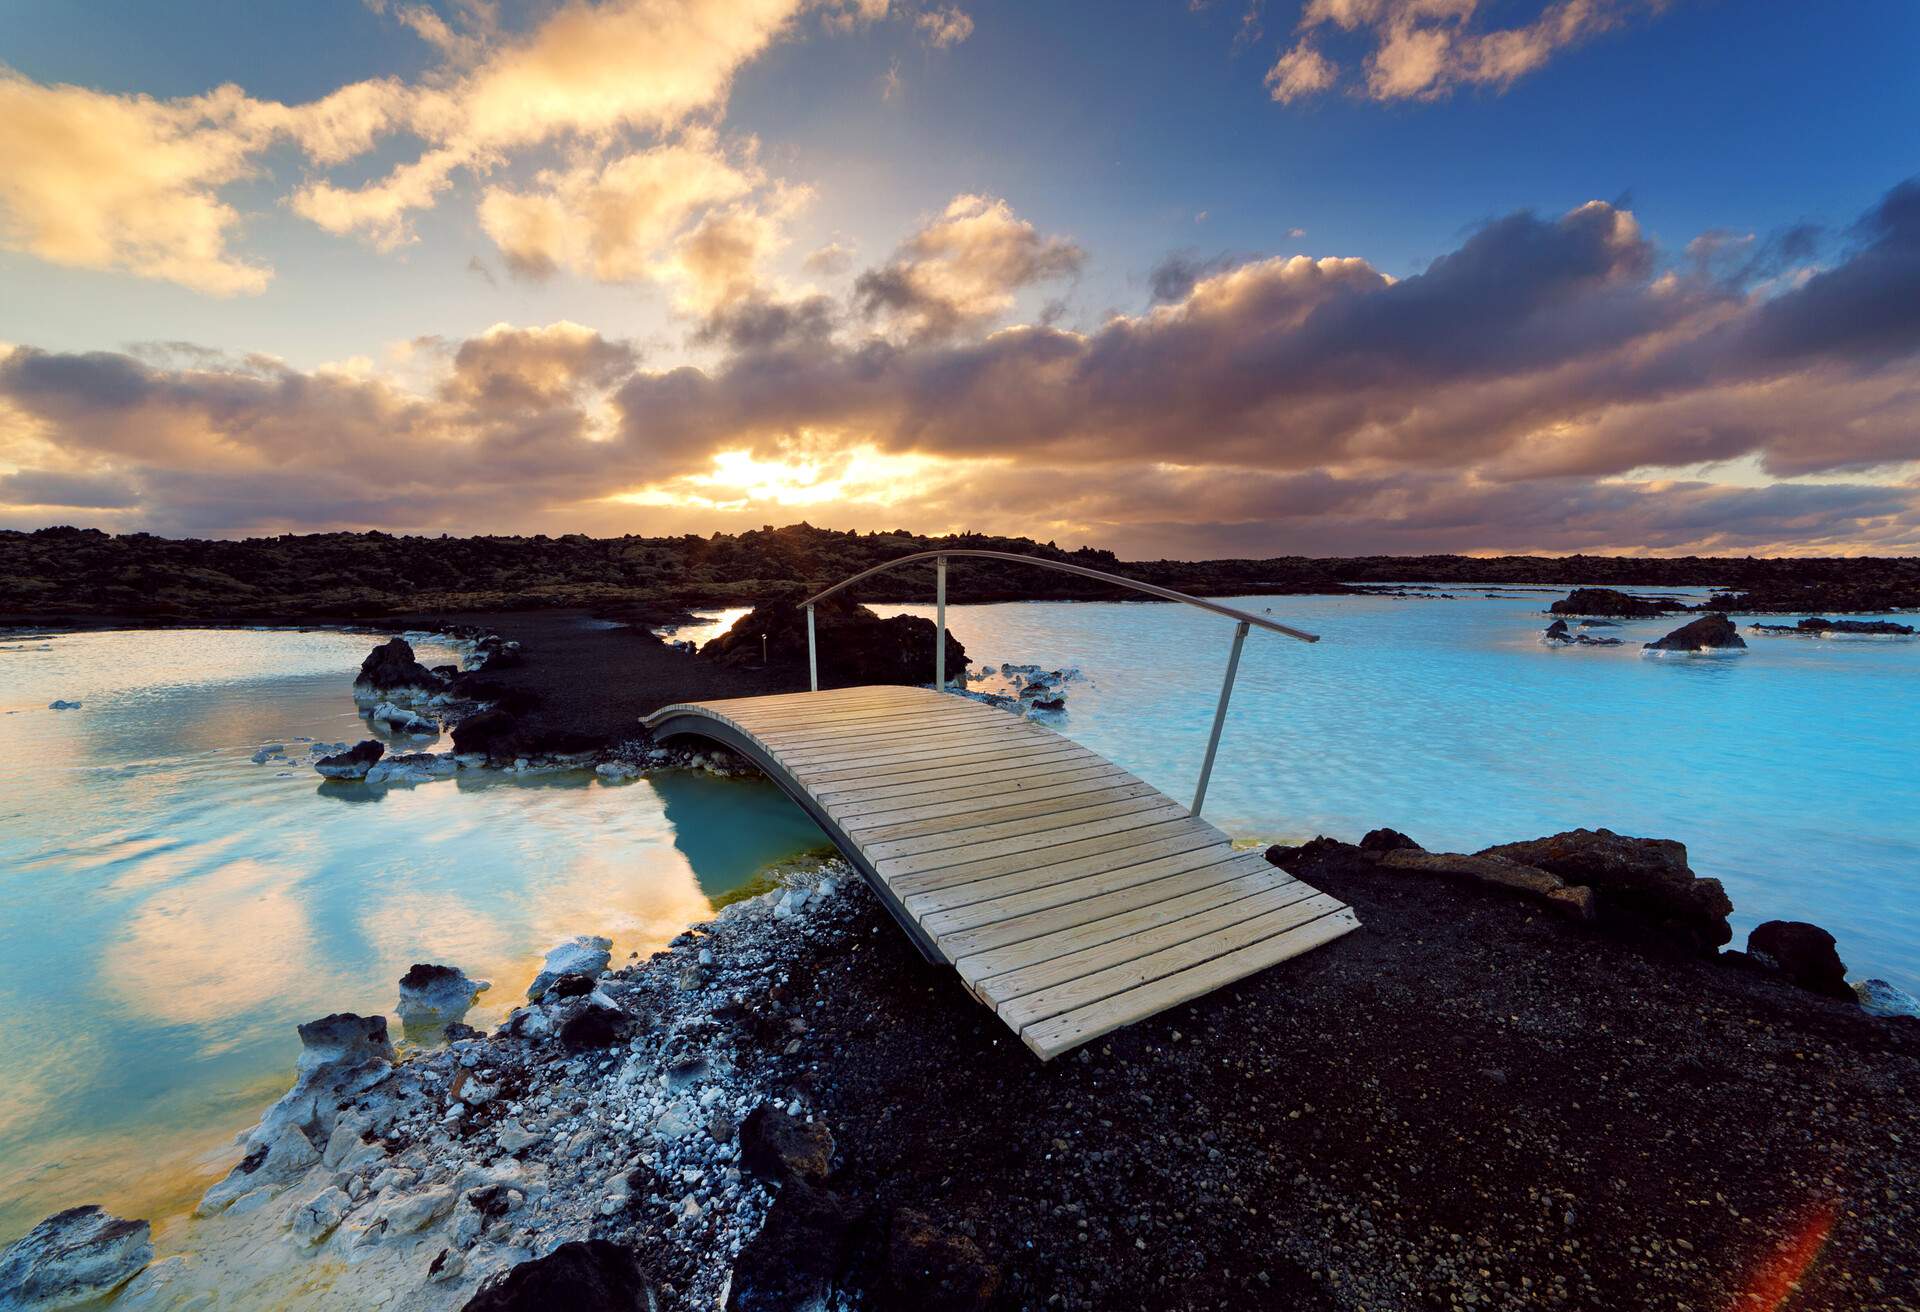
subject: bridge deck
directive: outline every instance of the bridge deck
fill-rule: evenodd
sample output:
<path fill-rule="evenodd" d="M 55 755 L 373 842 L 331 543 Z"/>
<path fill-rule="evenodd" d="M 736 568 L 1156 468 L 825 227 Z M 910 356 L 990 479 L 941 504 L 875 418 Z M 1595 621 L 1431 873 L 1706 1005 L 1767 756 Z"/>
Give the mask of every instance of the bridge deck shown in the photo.
<path fill-rule="evenodd" d="M 1044 1060 L 1337 938 L 1359 924 L 1346 905 L 1270 866 L 1259 853 L 1233 850 L 1227 836 L 1132 775 L 1054 731 L 986 705 L 920 688 L 877 686 L 671 705 L 645 719 L 657 735 L 698 734 L 723 743 L 751 758 L 818 821 L 930 959 L 952 964 L 966 986 Z"/>

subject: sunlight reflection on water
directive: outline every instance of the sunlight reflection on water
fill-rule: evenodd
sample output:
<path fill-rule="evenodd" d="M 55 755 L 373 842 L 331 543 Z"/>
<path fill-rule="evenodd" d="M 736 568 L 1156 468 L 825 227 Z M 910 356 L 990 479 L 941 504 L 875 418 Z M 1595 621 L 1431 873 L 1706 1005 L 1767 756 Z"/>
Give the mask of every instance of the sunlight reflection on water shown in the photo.
<path fill-rule="evenodd" d="M 583 771 L 517 781 L 470 771 L 452 781 L 385 789 L 322 781 L 304 764 L 304 738 L 351 742 L 374 734 L 354 709 L 347 685 L 373 637 L 326 632 L 226 630 L 80 634 L 8 643 L 0 655 L 0 1003 L 10 1020 L 0 1056 L 0 1243 L 57 1207 L 98 1200 L 141 1216 L 181 1204 L 227 1163 L 226 1143 L 285 1083 L 298 1047 L 294 1024 L 339 1009 L 392 1015 L 399 977 L 413 961 L 446 961 L 494 984 L 469 1020 L 494 1024 L 524 992 L 547 946 L 578 932 L 611 936 L 619 957 L 654 950 L 765 864 L 822 844 L 818 829 L 768 783 L 675 774 L 613 787 Z M 283 743 L 292 760 L 253 764 L 253 753 Z M 136 1157 L 150 1169 L 129 1170 L 128 1144 L 161 1145 Z M 452 651 L 421 648 L 427 664 L 454 659 Z M 78 711 L 47 710 L 55 698 L 81 701 Z M 446 750 L 446 740 L 401 743 Z"/>

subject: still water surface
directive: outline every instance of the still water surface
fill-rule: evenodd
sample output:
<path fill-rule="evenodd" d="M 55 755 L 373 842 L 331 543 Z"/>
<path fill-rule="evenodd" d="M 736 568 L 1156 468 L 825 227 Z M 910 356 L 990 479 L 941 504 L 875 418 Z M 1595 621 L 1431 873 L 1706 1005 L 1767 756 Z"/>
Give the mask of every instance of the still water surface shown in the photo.
<path fill-rule="evenodd" d="M 298 1045 L 294 1024 L 341 1009 L 392 1015 L 399 977 L 413 961 L 449 962 L 493 983 L 469 1021 L 488 1026 L 522 997 L 547 946 L 578 932 L 611 936 L 618 956 L 654 950 L 763 866 L 822 843 L 818 829 L 770 785 L 675 772 L 612 787 L 584 771 L 515 782 L 483 771 L 409 788 L 323 782 L 304 764 L 302 736 L 340 742 L 371 736 L 348 690 L 372 637 L 324 632 L 226 630 L 80 634 L 0 641 L 0 1012 L 8 1019 L 0 1056 L 0 1244 L 51 1210 L 83 1201 L 108 1201 L 124 1214 L 154 1216 L 178 1207 L 230 1162 L 226 1144 L 286 1085 Z M 254 765 L 250 757 L 264 744 L 285 744 L 293 762 Z M 455 659 L 452 651 L 420 648 L 427 664 Z M 80 710 L 49 711 L 53 699 L 80 700 Z"/>
<path fill-rule="evenodd" d="M 764 865 L 818 845 L 818 830 L 767 784 L 675 774 L 612 787 L 583 772 L 521 782 L 478 774 L 406 788 L 324 785 L 297 759 L 303 736 L 338 741 L 367 735 L 347 689 L 370 638 L 336 633 L 217 631 L 84 634 L 0 641 L 0 1006 L 9 1020 L 0 1073 L 0 1243 L 56 1207 L 101 1200 L 130 1215 L 164 1216 L 228 1164 L 224 1144 L 284 1087 L 297 1045 L 293 1024 L 334 1010 L 392 1013 L 397 978 L 413 960 L 447 961 L 495 982 L 470 1020 L 486 1026 L 521 996 L 546 946 L 576 932 L 612 936 L 617 956 L 654 949 Z M 1325 635 L 1315 647 L 1259 631 L 1249 637 L 1206 813 L 1236 836 L 1293 839 L 1394 825 L 1431 847 L 1464 850 L 1586 824 L 1686 841 L 1696 870 L 1727 881 L 1740 934 L 1762 918 L 1809 918 L 1832 929 L 1855 976 L 1879 975 L 1920 993 L 1920 786 L 1911 761 L 1920 710 L 1920 642 L 1754 638 L 1744 657 L 1645 659 L 1638 646 L 1678 621 L 1627 622 L 1621 648 L 1560 650 L 1538 644 L 1546 593 L 1453 599 L 1235 598 L 1231 603 Z M 1181 800 L 1190 797 L 1232 632 L 1227 620 L 1167 605 L 1028 603 L 950 607 L 949 623 L 975 660 L 1079 667 L 1060 728 Z M 286 743 L 296 764 L 251 764 L 265 743 Z M 55 697 L 83 701 L 79 711 L 47 711 Z"/>

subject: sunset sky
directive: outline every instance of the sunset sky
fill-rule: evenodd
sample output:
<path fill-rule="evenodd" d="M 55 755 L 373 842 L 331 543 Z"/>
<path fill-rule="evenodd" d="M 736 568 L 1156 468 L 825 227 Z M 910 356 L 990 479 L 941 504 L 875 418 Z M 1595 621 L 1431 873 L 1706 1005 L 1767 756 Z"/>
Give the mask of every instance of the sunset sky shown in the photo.
<path fill-rule="evenodd" d="M 1111 547 L 1128 557 L 1405 551 L 1920 552 L 1920 8 L 1909 0 L 1086 0 L 607 0 L 603 3 L 0 0 L 0 528 L 65 523 L 203 537 L 315 531 L 682 533 L 782 524 L 1006 533 Z"/>

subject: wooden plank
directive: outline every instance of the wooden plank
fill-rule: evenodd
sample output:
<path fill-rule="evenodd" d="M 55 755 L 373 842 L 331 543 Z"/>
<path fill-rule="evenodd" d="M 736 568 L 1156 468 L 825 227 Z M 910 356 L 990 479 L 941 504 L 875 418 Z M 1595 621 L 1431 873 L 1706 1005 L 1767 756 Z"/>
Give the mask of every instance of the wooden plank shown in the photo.
<path fill-rule="evenodd" d="M 926 931 L 941 941 L 941 950 L 953 942 L 958 953 L 973 953 L 1021 938 L 1020 921 L 1050 913 L 1073 925 L 1081 907 L 1096 907 L 1104 897 L 1139 897 L 1149 902 L 1166 896 L 1172 879 L 1206 883 L 1272 867 L 1246 852 L 1228 856 L 1214 844 L 1138 863 L 1101 870 L 1074 880 L 1006 893 L 968 906 L 928 913 L 924 920 Z"/>
<path fill-rule="evenodd" d="M 1229 924 L 1213 933 L 1185 939 L 1161 949 L 1000 1003 L 997 1009 L 1003 1020 L 1018 1031 L 1048 1018 L 1091 1005 L 1276 936 L 1342 909 L 1340 901 L 1318 892 L 1313 897 Z"/>
<path fill-rule="evenodd" d="M 1030 888 L 1122 863 L 1116 854 L 1136 848 L 1160 848 L 1152 856 L 1207 846 L 1220 841 L 1217 831 L 1190 817 L 1147 813 L 1155 818 L 1144 826 L 984 860 L 944 866 L 934 870 L 897 875 L 877 866 L 883 879 L 902 896 L 921 895 L 940 899 L 940 906 L 962 905 L 980 898 L 982 891 L 973 886 L 1010 876 L 1021 876 L 1020 887 Z"/>
<path fill-rule="evenodd" d="M 1140 924 L 1137 913 L 1119 919 L 1135 921 L 1132 932 L 1113 933 L 1110 926 L 1098 923 L 982 956 L 993 959 L 992 973 L 962 971 L 963 977 L 996 1006 L 1028 994 L 1041 992 L 1194 940 L 1209 939 L 1271 913 L 1323 895 L 1296 880 L 1285 884 L 1256 889 L 1243 895 L 1191 910 L 1166 902 L 1152 909 L 1156 914 Z"/>
<path fill-rule="evenodd" d="M 1022 870 L 1079 854 L 1090 854 L 1135 843 L 1135 831 L 1192 823 L 1183 807 L 1162 798 L 1150 809 L 1109 820 L 1071 826 L 1062 829 L 1023 832 L 980 843 L 897 857 L 874 859 L 874 864 L 891 887 L 924 891 Z"/>
<path fill-rule="evenodd" d="M 957 963 L 969 957 L 985 957 L 1003 949 L 1042 937 L 1057 938 L 1064 931 L 1121 918 L 1136 911 L 1157 914 L 1162 906 L 1206 904 L 1205 894 L 1216 893 L 1223 901 L 1237 887 L 1255 891 L 1300 882 L 1263 862 L 1255 868 L 1235 857 L 1144 884 L 1138 884 L 957 932 L 940 939 L 942 950 Z M 976 963 L 975 971 L 989 969 L 986 963 Z M 1197 903 L 1183 903 L 1183 899 L 1197 898 Z"/>
<path fill-rule="evenodd" d="M 973 779 L 942 776 L 924 782 L 880 787 L 872 790 L 853 789 L 815 794 L 842 821 L 926 803 L 962 802 L 968 799 L 1000 797 L 1030 788 L 1112 777 L 1130 777 L 1119 767 L 1095 758 L 1096 763 L 1043 764 L 1032 768 L 989 772 Z"/>
<path fill-rule="evenodd" d="M 948 911 L 998 899 L 1014 893 L 1030 892 L 1086 876 L 1149 862 L 1157 858 L 1218 848 L 1218 837 L 1199 828 L 1187 829 L 1182 821 L 1181 832 L 1171 837 L 1154 837 L 1155 830 L 1137 831 L 1147 839 L 1133 847 L 1094 854 L 953 887 L 941 888 L 902 897 L 907 910 L 924 920 L 936 912 Z"/>
<path fill-rule="evenodd" d="M 1010 733 L 1005 727 L 997 725 L 974 725 L 948 736 L 925 737 L 909 732 L 893 736 L 876 735 L 865 743 L 839 744 L 793 752 L 781 751 L 781 761 L 791 768 L 824 766 L 850 762 L 881 764 L 904 758 L 933 759 L 986 745 L 1010 747 L 1046 740 L 1047 730 L 1035 730 L 1033 734 Z"/>
<path fill-rule="evenodd" d="M 1099 758 L 1066 751 L 1054 751 L 1029 760 L 972 763 L 943 770 L 937 767 L 870 781 L 854 779 L 820 787 L 812 793 L 823 805 L 860 800 L 890 800 L 948 787 L 993 780 L 1012 781 L 1023 776 L 1032 777 L 1060 771 L 1095 769 Z"/>
<path fill-rule="evenodd" d="M 1150 984 L 1026 1027 L 1021 1032 L 1022 1041 L 1043 1060 L 1048 1060 L 1106 1033 L 1181 1005 L 1334 940 L 1359 927 L 1358 918 L 1344 908 L 1288 932 L 1220 956 L 1208 962 L 1158 979 Z"/>
<path fill-rule="evenodd" d="M 851 697 L 836 696 L 832 693 L 809 693 L 793 694 L 777 701 L 754 698 L 725 699 L 683 704 L 699 710 L 706 710 L 731 717 L 741 715 L 767 722 L 790 719 L 815 717 L 828 713 L 848 714 L 856 711 L 924 704 L 922 697 L 910 695 L 917 693 L 927 697 L 938 697 L 925 690 L 901 688 Z"/>
<path fill-rule="evenodd" d="M 796 779 L 813 787 L 862 779 L 878 780 L 909 775 L 931 768 L 969 766 L 983 763 L 1029 761 L 1042 758 L 1063 757 L 1090 760 L 1098 759 L 1084 749 L 1063 738 L 1056 741 L 1041 740 L 1013 747 L 994 745 L 945 756 L 937 754 L 929 760 L 898 762 L 873 767 L 840 765 L 812 768 L 802 767 L 789 770 Z"/>
<path fill-rule="evenodd" d="M 882 697 L 844 702 L 814 701 L 781 708 L 767 708 L 749 705 L 722 704 L 717 710 L 750 722 L 767 726 L 805 724 L 834 720 L 855 721 L 931 706 L 940 706 L 951 700 L 927 693 L 928 700 L 916 697 Z M 953 704 L 960 704 L 959 699 L 951 699 Z"/>
<path fill-rule="evenodd" d="M 842 828 L 865 847 L 874 842 L 901 839 L 965 828 L 979 828 L 1031 816 L 1049 816 L 1158 793 L 1142 780 L 1127 778 L 1118 782 L 1097 778 L 1056 789 L 1018 790 L 1017 800 L 995 805 L 993 799 L 976 797 L 954 802 L 908 809 L 908 813 L 880 813 L 885 819 L 862 818 L 862 823 L 842 823 Z"/>
<path fill-rule="evenodd" d="M 856 840 L 871 861 L 952 850 L 978 855 L 981 846 L 1007 839 L 1028 838 L 1070 829 L 1081 829 L 1099 822 L 1119 821 L 1138 812 L 1174 807 L 1178 814 L 1179 807 L 1149 788 L 1145 793 L 1064 808 L 1056 807 L 1013 817 L 996 823 L 969 824 L 970 817 L 950 817 L 943 821 L 924 822 L 948 827 L 934 831 L 884 839 L 872 836 Z"/>
<path fill-rule="evenodd" d="M 729 698 L 711 699 L 689 704 L 701 706 L 724 707 L 750 706 L 757 709 L 771 711 L 801 706 L 844 704 L 887 698 L 902 700 L 938 696 L 929 688 L 911 685 L 874 684 L 823 690 Z"/>
<path fill-rule="evenodd" d="M 873 740 L 877 736 L 897 737 L 910 733 L 916 737 L 947 732 L 960 728 L 984 726 L 993 722 L 971 713 L 959 714 L 932 710 L 901 712 L 884 730 L 877 731 L 869 726 L 854 727 L 838 724 L 816 730 L 762 730 L 754 734 L 758 739 L 783 751 L 796 750 Z"/>

